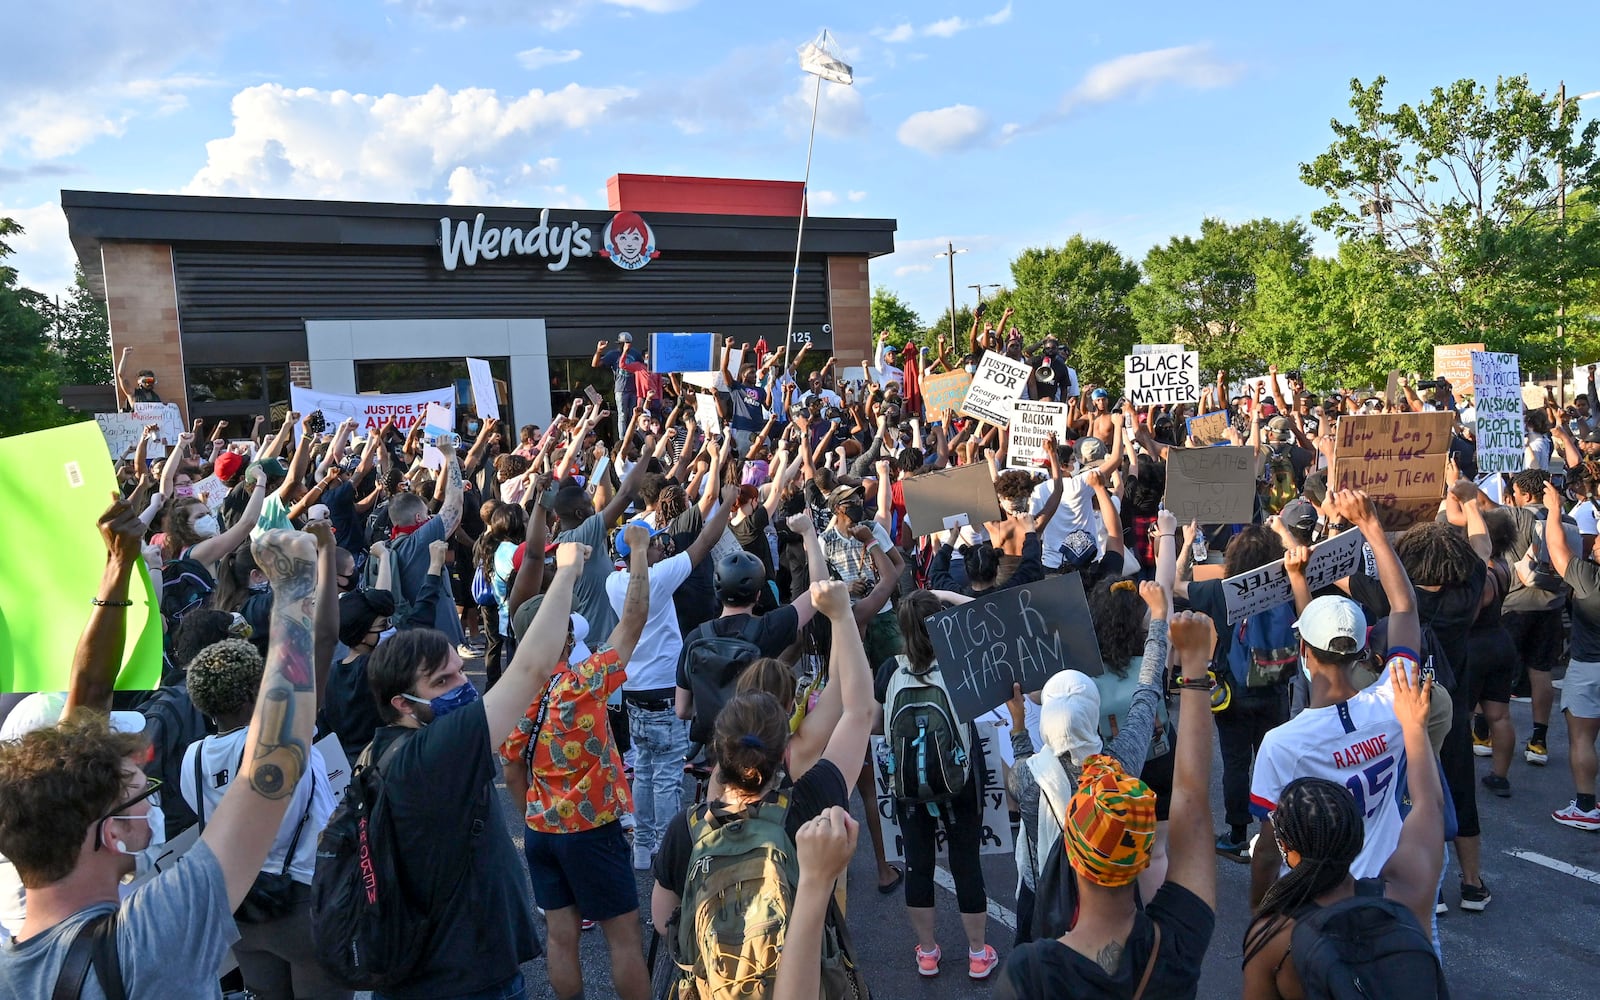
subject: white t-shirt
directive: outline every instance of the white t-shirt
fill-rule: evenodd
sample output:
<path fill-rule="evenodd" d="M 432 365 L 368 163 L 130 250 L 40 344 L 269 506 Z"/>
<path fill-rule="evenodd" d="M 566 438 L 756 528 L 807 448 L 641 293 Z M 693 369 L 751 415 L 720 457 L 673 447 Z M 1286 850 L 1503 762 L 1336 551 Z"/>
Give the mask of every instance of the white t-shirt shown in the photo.
<path fill-rule="evenodd" d="M 1062 498 L 1055 514 L 1047 525 L 1041 540 L 1043 565 L 1050 569 L 1059 568 L 1062 559 L 1060 550 L 1073 530 L 1081 530 L 1095 536 L 1097 527 L 1094 518 L 1094 491 L 1087 481 L 1087 469 L 1062 478 Z M 1031 495 L 1031 512 L 1036 515 L 1043 510 L 1053 492 L 1055 482 L 1047 477 L 1035 487 Z"/>
<path fill-rule="evenodd" d="M 626 670 L 627 676 L 623 689 L 631 691 L 648 691 L 675 687 L 677 662 L 682 648 L 682 638 L 673 601 L 673 593 L 689 576 L 694 567 L 686 551 L 662 560 L 649 568 L 650 605 L 647 620 Z M 606 594 L 619 619 L 623 611 L 630 573 L 620 569 L 606 579 Z"/>
<path fill-rule="evenodd" d="M 1344 703 L 1307 710 L 1266 733 L 1256 758 L 1251 784 L 1251 812 L 1262 819 L 1276 809 L 1282 789 L 1293 779 L 1308 777 L 1326 778 L 1351 790 L 1364 816 L 1365 843 L 1348 870 L 1355 879 L 1377 877 L 1396 847 L 1407 806 L 1407 761 L 1402 728 L 1395 716 L 1389 673 L 1398 664 L 1414 672 L 1416 662 L 1405 655 L 1392 653 L 1379 680 Z M 1431 759 L 1422 766 L 1435 766 Z"/>
<path fill-rule="evenodd" d="M 1583 535 L 1595 535 L 1600 534 L 1600 511 L 1597 511 L 1593 499 L 1577 504 L 1570 513 L 1577 525 L 1579 533 Z"/>
<path fill-rule="evenodd" d="M 302 816 L 307 817 L 288 870 L 296 882 L 310 886 L 316 862 L 317 842 L 335 806 L 327 775 L 326 763 L 319 750 L 312 745 L 308 765 L 296 787 L 270 852 L 260 868 L 262 872 L 280 873 Z M 227 733 L 208 737 L 190 745 L 185 753 L 181 773 L 181 794 L 192 810 L 201 812 L 195 789 L 195 753 L 202 748 L 204 752 L 200 767 L 205 796 L 204 813 L 208 820 L 214 815 L 231 780 L 237 776 L 248 732 L 244 727 Z"/>

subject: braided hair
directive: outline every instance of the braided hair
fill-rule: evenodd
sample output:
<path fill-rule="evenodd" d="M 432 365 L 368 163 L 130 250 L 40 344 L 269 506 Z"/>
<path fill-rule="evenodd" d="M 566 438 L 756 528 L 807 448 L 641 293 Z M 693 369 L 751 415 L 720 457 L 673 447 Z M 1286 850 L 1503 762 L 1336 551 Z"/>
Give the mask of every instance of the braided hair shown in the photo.
<path fill-rule="evenodd" d="M 1364 843 L 1364 821 L 1353 796 L 1345 787 L 1327 779 L 1309 777 L 1292 780 L 1280 793 L 1277 810 L 1272 814 L 1273 830 L 1283 850 L 1293 850 L 1301 855 L 1301 862 L 1268 889 L 1246 934 L 1242 966 L 1247 964 L 1303 906 L 1342 883 Z"/>

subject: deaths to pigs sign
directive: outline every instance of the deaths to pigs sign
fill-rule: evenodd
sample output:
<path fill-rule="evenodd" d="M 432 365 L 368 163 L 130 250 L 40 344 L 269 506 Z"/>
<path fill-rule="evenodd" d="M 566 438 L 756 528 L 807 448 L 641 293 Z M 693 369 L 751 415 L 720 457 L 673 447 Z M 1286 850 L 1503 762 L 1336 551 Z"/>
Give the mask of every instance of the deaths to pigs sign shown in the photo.
<path fill-rule="evenodd" d="M 982 597 L 932 615 L 926 623 L 936 659 L 951 695 L 953 712 L 960 721 L 972 721 L 1011 698 L 1013 683 L 1020 683 L 1024 692 L 1039 691 L 1048 677 L 1069 667 L 1095 677 L 1104 671 L 1081 577 L 1073 573 Z"/>

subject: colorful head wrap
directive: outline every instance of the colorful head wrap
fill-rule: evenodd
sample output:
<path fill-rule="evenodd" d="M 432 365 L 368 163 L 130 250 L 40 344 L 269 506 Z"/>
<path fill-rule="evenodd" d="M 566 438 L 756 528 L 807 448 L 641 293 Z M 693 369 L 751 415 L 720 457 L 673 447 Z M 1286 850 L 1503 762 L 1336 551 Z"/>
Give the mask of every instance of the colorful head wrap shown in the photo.
<path fill-rule="evenodd" d="M 1103 887 L 1120 887 L 1131 883 L 1149 864 L 1156 826 L 1156 796 L 1140 779 L 1127 775 L 1114 757 L 1096 754 L 1085 762 L 1065 819 L 1063 832 L 1069 863 L 1079 876 Z"/>

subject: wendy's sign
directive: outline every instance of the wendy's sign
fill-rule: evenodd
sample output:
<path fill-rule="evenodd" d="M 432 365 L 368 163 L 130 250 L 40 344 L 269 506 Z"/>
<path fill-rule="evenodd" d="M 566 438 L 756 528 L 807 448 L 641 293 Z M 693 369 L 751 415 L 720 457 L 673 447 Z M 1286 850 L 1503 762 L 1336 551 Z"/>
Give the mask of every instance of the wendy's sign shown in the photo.
<path fill-rule="evenodd" d="M 595 236 L 589 227 L 577 221 L 551 225 L 549 209 L 541 209 L 537 226 L 489 226 L 483 213 L 479 213 L 470 221 L 453 219 L 447 216 L 440 219 L 440 245 L 444 269 L 452 272 L 459 266 L 473 267 L 479 262 L 519 256 L 541 257 L 550 271 L 563 271 L 573 259 L 600 255 L 626 270 L 638 270 L 660 255 L 652 229 L 636 212 L 619 211 L 604 229 L 597 252 Z"/>

